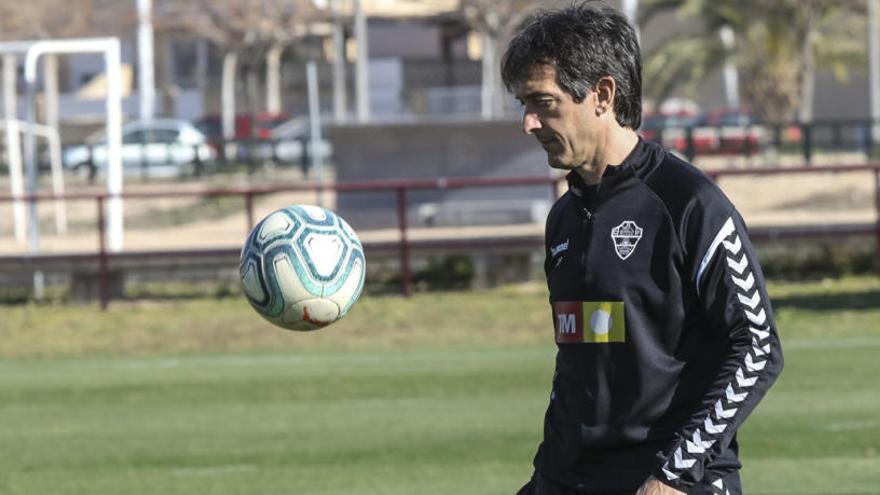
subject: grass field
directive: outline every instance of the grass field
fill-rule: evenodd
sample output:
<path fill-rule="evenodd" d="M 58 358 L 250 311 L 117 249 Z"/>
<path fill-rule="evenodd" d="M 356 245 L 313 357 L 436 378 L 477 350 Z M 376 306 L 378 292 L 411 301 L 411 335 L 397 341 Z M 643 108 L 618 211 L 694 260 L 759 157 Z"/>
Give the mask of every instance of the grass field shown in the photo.
<path fill-rule="evenodd" d="M 298 334 L 276 330 L 260 320 L 240 298 L 116 303 L 103 315 L 93 306 L 12 306 L 4 308 L 0 328 L 0 488 L 1 494 L 480 494 L 512 494 L 529 475 L 547 401 L 554 354 L 545 291 L 539 286 L 518 286 L 477 293 L 425 293 L 407 300 L 395 297 L 365 297 L 344 321 L 318 333 Z M 814 283 L 772 285 L 787 366 L 779 382 L 740 433 L 746 490 L 751 494 L 880 494 L 880 364 L 880 278 L 858 278 Z"/>

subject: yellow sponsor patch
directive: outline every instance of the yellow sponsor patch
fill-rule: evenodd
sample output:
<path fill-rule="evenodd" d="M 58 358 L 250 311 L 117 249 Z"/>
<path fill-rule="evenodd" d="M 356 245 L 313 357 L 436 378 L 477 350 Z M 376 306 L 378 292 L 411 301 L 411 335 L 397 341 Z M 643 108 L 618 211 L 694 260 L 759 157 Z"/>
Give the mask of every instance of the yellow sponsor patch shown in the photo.
<path fill-rule="evenodd" d="M 557 343 L 602 343 L 625 342 L 625 320 L 624 303 L 620 301 L 579 301 L 575 302 L 552 302 L 555 333 Z"/>

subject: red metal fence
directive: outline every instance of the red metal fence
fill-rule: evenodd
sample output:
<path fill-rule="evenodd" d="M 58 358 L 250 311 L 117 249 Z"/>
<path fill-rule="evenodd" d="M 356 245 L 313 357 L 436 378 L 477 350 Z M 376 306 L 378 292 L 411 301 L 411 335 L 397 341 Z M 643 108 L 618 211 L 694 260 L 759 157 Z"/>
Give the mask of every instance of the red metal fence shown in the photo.
<path fill-rule="evenodd" d="M 290 192 L 385 192 L 396 195 L 398 241 L 389 243 L 374 243 L 371 247 L 378 250 L 394 250 L 398 252 L 404 295 L 412 292 L 411 249 L 437 249 L 462 247 L 462 240 L 453 238 L 414 242 L 409 236 L 407 195 L 412 190 L 441 190 L 471 188 L 525 186 L 547 186 L 555 197 L 562 178 L 542 177 L 512 177 L 507 178 L 441 178 L 421 180 L 391 180 L 327 184 L 310 183 L 263 186 L 181 190 L 161 192 L 124 192 L 120 197 L 130 199 L 178 198 L 236 196 L 243 198 L 248 232 L 254 224 L 254 198 L 263 195 Z M 97 260 L 101 305 L 105 308 L 109 301 L 109 275 L 114 261 L 135 257 L 193 257 L 221 253 L 226 254 L 226 250 L 154 251 L 111 253 L 107 252 L 104 212 L 104 204 L 112 196 L 104 192 L 70 193 L 60 196 L 49 194 L 28 195 L 17 199 L 7 195 L 0 195 L 0 202 L 22 201 L 29 202 L 41 202 L 59 199 L 95 201 L 98 221 L 97 232 L 99 240 L 97 253 L 46 254 L 0 257 L 0 261 L 12 262 L 26 269 L 35 265 L 35 261 L 72 262 L 87 260 Z M 880 272 L 880 163 L 855 165 L 817 166 L 735 169 L 707 171 L 710 177 L 717 180 L 722 177 L 828 173 L 838 174 L 870 171 L 874 177 L 875 209 L 878 218 L 873 226 L 837 229 L 783 229 L 755 232 L 752 237 L 763 238 L 869 235 L 873 233 L 876 241 L 876 266 Z M 541 246 L 541 239 L 536 237 L 527 239 L 497 238 L 467 242 L 469 247 Z"/>

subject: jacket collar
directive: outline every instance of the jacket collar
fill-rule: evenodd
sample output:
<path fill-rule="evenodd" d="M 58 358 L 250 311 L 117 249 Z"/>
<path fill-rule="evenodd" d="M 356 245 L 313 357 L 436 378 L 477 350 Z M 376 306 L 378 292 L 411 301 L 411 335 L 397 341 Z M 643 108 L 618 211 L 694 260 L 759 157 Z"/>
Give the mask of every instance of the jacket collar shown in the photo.
<path fill-rule="evenodd" d="M 619 184 L 635 174 L 636 170 L 647 163 L 651 149 L 640 135 L 638 141 L 633 149 L 625 159 L 618 165 L 609 165 L 605 169 L 599 183 L 596 188 L 604 192 L 611 191 Z M 566 176 L 569 186 L 569 190 L 576 196 L 582 197 L 587 189 L 591 187 L 585 184 L 580 174 L 573 170 Z"/>

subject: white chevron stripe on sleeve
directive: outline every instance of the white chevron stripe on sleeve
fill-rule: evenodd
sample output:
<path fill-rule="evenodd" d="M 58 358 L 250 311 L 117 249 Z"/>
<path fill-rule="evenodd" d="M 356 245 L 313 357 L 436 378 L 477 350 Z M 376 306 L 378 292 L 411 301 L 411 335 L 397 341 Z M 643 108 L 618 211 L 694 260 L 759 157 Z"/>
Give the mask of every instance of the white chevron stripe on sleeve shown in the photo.
<path fill-rule="evenodd" d="M 740 388 L 747 388 L 752 387 L 755 383 L 759 377 L 755 377 L 745 378 L 742 367 L 737 369 L 736 376 L 737 383 Z"/>
<path fill-rule="evenodd" d="M 750 308 L 750 309 L 754 310 L 761 301 L 760 292 L 756 290 L 751 297 L 747 297 L 741 294 L 737 294 L 739 301 Z"/>
<path fill-rule="evenodd" d="M 706 449 L 701 446 L 691 442 L 690 440 L 686 440 L 686 446 L 688 453 L 692 454 L 697 455 L 705 453 Z"/>
<path fill-rule="evenodd" d="M 748 265 L 747 255 L 743 254 L 740 260 L 736 261 L 728 256 L 727 261 L 728 266 L 735 270 L 740 276 Z"/>
<path fill-rule="evenodd" d="M 763 325 L 766 321 L 766 314 L 763 308 L 756 314 L 751 312 L 745 309 L 744 312 L 745 316 L 754 324 L 759 326 Z"/>
<path fill-rule="evenodd" d="M 767 362 L 766 360 L 758 361 L 754 361 L 751 356 L 751 354 L 746 354 L 745 362 L 747 369 L 751 372 L 756 372 L 761 371 L 765 367 Z"/>
<path fill-rule="evenodd" d="M 665 476 L 666 476 L 667 480 L 672 481 L 680 478 L 679 477 L 679 476 L 672 472 L 667 469 L 669 465 L 667 462 L 661 469 Z"/>
<path fill-rule="evenodd" d="M 696 445 L 700 446 L 705 449 L 711 448 L 711 446 L 715 444 L 715 440 L 703 441 L 700 429 L 696 429 L 692 437 L 692 442 Z"/>
<path fill-rule="evenodd" d="M 720 423 L 716 424 L 712 423 L 711 418 L 707 416 L 704 422 L 704 427 L 706 431 L 710 434 L 720 434 L 726 429 L 727 425 L 724 423 Z"/>
<path fill-rule="evenodd" d="M 745 279 L 741 279 L 731 275 L 731 280 L 742 290 L 745 292 L 749 292 L 754 286 L 754 278 L 751 271 Z"/>
<path fill-rule="evenodd" d="M 733 254 L 739 254 L 742 246 L 741 240 L 740 240 L 739 236 L 736 236 L 733 242 L 723 241 L 723 244 L 726 249 Z"/>
<path fill-rule="evenodd" d="M 706 269 L 713 258 L 719 246 L 731 233 L 735 232 L 735 227 L 732 219 L 730 216 L 724 223 L 718 232 L 702 258 L 695 280 L 696 289 L 698 294 L 700 293 L 700 286 L 702 277 Z"/>
<path fill-rule="evenodd" d="M 744 245 L 731 216 L 725 222 L 702 259 L 695 282 L 698 295 L 700 294 L 700 284 L 705 271 L 713 259 L 720 245 L 728 252 L 724 260 L 729 270 L 725 270 L 739 291 L 733 291 L 741 305 L 742 314 L 752 324 L 748 328 L 752 336 L 752 345 L 744 357 L 744 361 L 736 370 L 735 375 L 724 390 L 724 395 L 715 402 L 711 411 L 705 418 L 701 429 L 696 429 L 690 439 L 685 439 L 684 444 L 679 446 L 664 467 L 663 473 L 671 480 L 670 475 L 677 476 L 668 469 L 676 470 L 690 468 L 696 463 L 697 459 L 687 459 L 685 455 L 697 457 L 706 454 L 706 450 L 714 445 L 718 437 L 703 442 L 702 435 L 719 435 L 725 432 L 731 420 L 738 413 L 740 405 L 747 399 L 751 388 L 757 383 L 759 376 L 747 376 L 761 371 L 766 367 L 771 349 L 771 343 L 767 342 L 772 330 L 767 326 L 769 318 L 768 313 L 762 305 L 761 289 L 756 289 L 756 274 L 749 269 L 748 253 L 743 250 Z M 718 480 L 712 484 L 720 493 L 724 493 L 722 481 Z"/>
<path fill-rule="evenodd" d="M 762 357 L 770 353 L 770 345 L 769 343 L 763 346 L 761 346 L 759 342 L 755 339 L 753 339 L 753 345 L 752 349 L 756 357 Z"/>
<path fill-rule="evenodd" d="M 737 412 L 737 408 L 734 408 L 725 410 L 722 405 L 720 398 L 715 404 L 715 412 L 717 417 L 723 419 L 728 419 L 734 416 Z"/>
<path fill-rule="evenodd" d="M 741 402 L 745 399 L 748 394 L 747 392 L 737 394 L 733 389 L 732 385 L 728 384 L 725 394 L 725 396 L 729 402 L 733 403 L 737 403 Z"/>
<path fill-rule="evenodd" d="M 696 463 L 696 459 L 684 459 L 683 456 L 681 447 L 676 449 L 674 456 L 674 465 L 676 469 L 687 469 L 692 467 Z"/>

